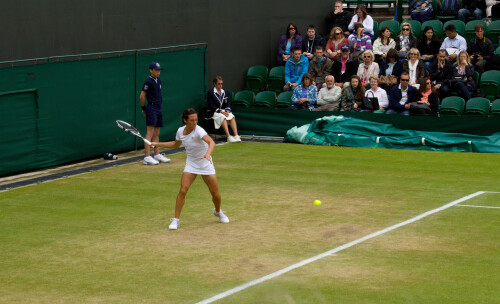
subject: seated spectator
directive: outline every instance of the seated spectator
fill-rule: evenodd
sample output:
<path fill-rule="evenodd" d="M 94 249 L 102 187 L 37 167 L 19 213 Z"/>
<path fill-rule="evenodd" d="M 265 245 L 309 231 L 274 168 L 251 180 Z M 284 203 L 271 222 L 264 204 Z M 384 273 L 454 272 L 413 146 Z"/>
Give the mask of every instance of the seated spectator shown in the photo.
<path fill-rule="evenodd" d="M 308 72 L 310 73 L 313 80 L 313 84 L 317 86 L 319 91 L 322 86 L 325 80 L 326 76 L 331 74 L 332 65 L 332 61 L 324 56 L 323 48 L 321 45 L 317 45 L 314 52 L 315 56 L 309 63 L 309 67 Z"/>
<path fill-rule="evenodd" d="M 356 23 L 355 28 L 355 32 L 349 36 L 348 41 L 349 39 L 349 47 L 353 50 L 352 59 L 361 61 L 359 57 L 360 57 L 362 53 L 366 50 L 371 50 L 372 48 L 371 37 L 363 33 L 363 24 L 359 23 Z"/>
<path fill-rule="evenodd" d="M 369 83 L 369 77 L 373 75 L 378 76 L 379 74 L 379 65 L 375 62 L 374 61 L 374 55 L 372 51 L 368 50 L 363 53 L 363 61 L 358 67 L 357 75 L 359 76 L 362 84 L 365 88 Z"/>
<path fill-rule="evenodd" d="M 392 114 L 409 115 L 410 104 L 414 99 L 417 93 L 417 89 L 409 84 L 410 77 L 408 73 L 402 72 L 400 79 L 400 84 L 397 86 L 393 86 L 389 94 L 389 107 L 385 114 Z"/>
<path fill-rule="evenodd" d="M 348 30 L 352 32 L 355 31 L 355 24 L 358 23 L 363 23 L 364 33 L 370 36 L 370 40 L 374 40 L 373 24 L 373 20 L 372 18 L 368 13 L 365 5 L 361 4 L 357 6 L 355 10 L 356 14 L 352 17 L 350 24 L 348 26 Z"/>
<path fill-rule="evenodd" d="M 438 8 L 439 12 L 438 15 L 443 16 L 457 16 L 461 5 L 459 0 L 438 0 L 439 10 Z"/>
<path fill-rule="evenodd" d="M 278 49 L 277 64 L 279 66 L 285 65 L 286 61 L 291 57 L 291 50 L 297 47 L 301 48 L 302 44 L 302 37 L 299 33 L 296 24 L 290 23 L 287 28 L 286 34 L 281 36 L 279 43 Z"/>
<path fill-rule="evenodd" d="M 469 17 L 473 15 L 475 19 L 476 20 L 480 20 L 484 17 L 486 16 L 486 4 L 485 0 L 462 0 L 463 8 L 458 11 L 458 19 L 464 22 L 465 23 L 467 23 Z"/>
<path fill-rule="evenodd" d="M 451 70 L 450 81 L 451 90 L 452 90 L 458 93 L 460 97 L 464 98 L 467 102 L 471 97 L 471 92 L 473 92 L 475 88 L 475 84 L 472 78 L 474 72 L 474 68 L 470 61 L 469 54 L 465 51 L 461 51 L 458 56 L 456 63 L 454 63 Z"/>
<path fill-rule="evenodd" d="M 373 75 L 369 77 L 370 86 L 371 88 L 365 92 L 364 96 L 367 97 L 374 97 L 378 99 L 379 109 L 377 109 L 381 112 L 385 112 L 389 105 L 389 102 L 386 91 L 378 86 L 378 80 L 379 80 L 378 76 Z"/>
<path fill-rule="evenodd" d="M 396 43 L 394 39 L 391 38 L 391 34 L 390 29 L 386 26 L 385 26 L 381 28 L 379 37 L 374 41 L 372 50 L 375 56 L 375 61 L 380 65 L 386 58 L 387 54 L 390 49 L 394 49 L 396 47 Z"/>
<path fill-rule="evenodd" d="M 229 97 L 223 89 L 223 80 L 221 76 L 216 76 L 213 80 L 214 85 L 214 89 L 207 91 L 207 111 L 206 118 L 212 118 L 214 122 L 215 129 L 219 129 L 221 125 L 227 137 L 227 142 L 241 142 L 240 136 L 238 134 L 235 116 L 232 114 L 231 107 Z M 233 132 L 234 136 L 231 136 L 228 129 L 228 125 L 227 121 L 229 121 L 231 128 Z"/>
<path fill-rule="evenodd" d="M 327 43 L 325 49 L 327 54 L 326 55 L 333 61 L 337 59 L 340 55 L 342 45 L 347 45 L 349 44 L 348 39 L 344 37 L 344 35 L 342 31 L 339 27 L 335 27 L 331 30 L 330 34 L 330 38 Z"/>
<path fill-rule="evenodd" d="M 326 23 L 328 32 L 329 34 L 334 27 L 339 27 L 342 31 L 346 37 L 350 34 L 348 28 L 350 22 L 352 18 L 351 12 L 343 10 L 343 2 L 340 0 L 336 0 L 334 6 L 334 12 L 329 12 L 326 18 Z"/>
<path fill-rule="evenodd" d="M 402 27 L 400 35 L 396 37 L 396 49 L 401 59 L 403 59 L 407 58 L 407 53 L 409 49 L 418 47 L 418 40 L 413 34 L 412 28 L 410 24 L 406 22 L 402 24 Z"/>
<path fill-rule="evenodd" d="M 484 25 L 480 23 L 475 25 L 475 31 L 476 37 L 470 40 L 468 46 L 467 51 L 470 56 L 471 61 L 476 71 L 481 74 L 485 71 L 485 67 L 487 63 L 493 56 L 495 51 L 492 42 L 488 38 L 484 37 Z"/>
<path fill-rule="evenodd" d="M 385 60 L 384 60 L 380 66 L 379 79 L 379 86 L 388 92 L 389 92 L 393 85 L 398 85 L 400 76 L 403 71 L 403 61 L 399 60 L 398 52 L 394 49 L 390 49 Z"/>
<path fill-rule="evenodd" d="M 446 50 L 440 50 L 437 55 L 437 57 L 434 61 L 430 66 L 429 70 L 429 74 L 430 78 L 434 85 L 434 87 L 441 99 L 448 96 L 450 91 L 449 84 L 449 80 L 451 72 L 452 64 L 446 60 L 447 55 Z"/>
<path fill-rule="evenodd" d="M 364 94 L 365 94 L 365 89 L 362 85 L 359 76 L 353 75 L 349 83 L 345 85 L 343 91 L 341 99 L 341 111 L 360 111 L 362 107 Z"/>
<path fill-rule="evenodd" d="M 422 23 L 426 21 L 431 17 L 433 12 L 431 3 L 433 2 L 430 0 L 410 0 L 408 4 L 408 9 L 411 15 L 412 20 L 416 20 Z"/>
<path fill-rule="evenodd" d="M 325 76 L 325 85 L 320 89 L 318 94 L 317 101 L 318 108 L 314 109 L 314 111 L 338 111 L 340 106 L 340 100 L 342 93 L 342 89 L 335 85 L 335 78 L 331 75 Z"/>
<path fill-rule="evenodd" d="M 317 34 L 314 25 L 309 25 L 307 29 L 307 37 L 303 38 L 302 41 L 302 49 L 303 55 L 307 57 L 310 61 L 314 56 L 315 45 L 316 46 L 321 46 L 324 48 L 326 44 L 323 37 Z"/>
<path fill-rule="evenodd" d="M 316 107 L 317 101 L 317 96 L 318 94 L 317 87 L 312 84 L 312 78 L 309 73 L 305 73 L 302 78 L 301 84 L 296 87 L 293 92 L 292 99 L 292 105 L 287 109 L 294 110 L 312 110 Z"/>
<path fill-rule="evenodd" d="M 452 62 L 456 60 L 458 53 L 467 49 L 467 44 L 465 39 L 457 33 L 456 28 L 453 24 L 446 25 L 445 31 L 447 36 L 444 40 L 440 48 L 446 50 L 448 54 L 448 59 Z"/>
<path fill-rule="evenodd" d="M 427 25 L 424 29 L 422 38 L 418 42 L 418 49 L 421 55 L 420 59 L 424 61 L 427 71 L 430 65 L 434 60 L 439 50 L 442 43 L 435 35 L 432 27 Z"/>
<path fill-rule="evenodd" d="M 350 81 L 352 76 L 357 74 L 358 66 L 358 61 L 354 61 L 351 57 L 349 47 L 348 45 L 342 45 L 341 50 L 341 56 L 334 61 L 332 66 L 332 70 L 331 74 L 333 75 L 335 80 L 337 81 L 336 86 L 343 87 L 345 83 Z"/>
<path fill-rule="evenodd" d="M 439 104 L 439 100 L 438 96 L 433 87 L 430 79 L 424 78 L 420 84 L 420 87 L 414 99 L 410 104 L 410 115 L 420 115 L 427 116 L 431 115 L 436 116 Z"/>
<path fill-rule="evenodd" d="M 403 63 L 403 72 L 409 73 L 410 79 L 410 83 L 408 83 L 418 89 L 421 81 L 425 78 L 426 74 L 425 66 L 422 60 L 420 60 L 420 53 L 417 48 L 412 48 L 408 53 L 408 60 Z"/>
<path fill-rule="evenodd" d="M 308 72 L 309 62 L 306 56 L 302 56 L 301 47 L 297 46 L 292 51 L 293 56 L 292 59 L 288 60 L 285 65 L 285 85 L 282 91 L 290 91 L 295 89 L 301 82 L 303 75 Z"/>

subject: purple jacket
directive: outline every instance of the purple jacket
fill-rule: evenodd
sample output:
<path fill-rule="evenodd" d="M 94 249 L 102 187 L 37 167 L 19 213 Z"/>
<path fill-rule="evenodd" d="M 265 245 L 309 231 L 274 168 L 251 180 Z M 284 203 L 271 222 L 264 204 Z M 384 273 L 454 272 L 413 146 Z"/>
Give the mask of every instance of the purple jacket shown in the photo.
<path fill-rule="evenodd" d="M 287 39 L 286 35 L 282 35 L 279 42 L 278 51 L 277 61 L 278 65 L 284 65 L 283 61 L 282 56 L 285 52 L 287 43 Z M 302 36 L 300 35 L 295 35 L 292 37 L 290 51 L 295 47 L 298 46 L 298 47 L 302 47 Z"/>

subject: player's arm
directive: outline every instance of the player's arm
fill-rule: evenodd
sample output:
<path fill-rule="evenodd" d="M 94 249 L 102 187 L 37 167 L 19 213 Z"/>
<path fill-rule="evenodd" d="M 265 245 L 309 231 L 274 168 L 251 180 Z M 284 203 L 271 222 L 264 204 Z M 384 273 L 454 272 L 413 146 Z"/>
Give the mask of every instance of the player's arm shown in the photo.
<path fill-rule="evenodd" d="M 152 145 L 158 147 L 162 147 L 172 149 L 178 148 L 181 146 L 182 142 L 183 141 L 177 140 L 173 141 L 165 142 L 152 142 Z"/>
<path fill-rule="evenodd" d="M 145 91 L 141 91 L 141 93 L 139 97 L 142 111 L 145 112 L 145 99 L 146 93 Z"/>
<path fill-rule="evenodd" d="M 210 156 L 213 151 L 215 147 L 215 143 L 209 135 L 208 134 L 204 136 L 203 135 L 202 140 L 203 140 L 209 145 L 208 149 L 206 153 L 202 158 L 206 158 L 207 160 L 211 161 Z"/>

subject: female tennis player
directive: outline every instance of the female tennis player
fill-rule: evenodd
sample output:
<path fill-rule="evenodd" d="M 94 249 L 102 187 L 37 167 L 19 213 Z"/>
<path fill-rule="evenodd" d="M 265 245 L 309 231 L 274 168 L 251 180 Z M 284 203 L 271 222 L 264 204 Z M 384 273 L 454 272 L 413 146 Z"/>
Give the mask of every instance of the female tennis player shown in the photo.
<path fill-rule="evenodd" d="M 175 214 L 175 218 L 172 218 L 168 229 L 174 230 L 179 227 L 179 217 L 184 204 L 186 195 L 190 187 L 198 175 L 201 175 L 209 190 L 212 196 L 212 200 L 215 207 L 213 214 L 218 217 L 221 223 L 229 223 L 229 219 L 220 208 L 221 206 L 221 196 L 218 189 L 218 184 L 215 171 L 212 160 L 211 155 L 215 147 L 215 143 L 202 127 L 198 126 L 198 117 L 197 113 L 192 107 L 184 111 L 182 115 L 182 120 L 185 125 L 179 128 L 177 132 L 175 141 L 165 142 L 153 142 L 152 145 L 159 147 L 172 148 L 179 148 L 181 144 L 185 147 L 187 156 L 186 163 L 183 174 L 181 178 L 181 186 L 176 199 Z"/>

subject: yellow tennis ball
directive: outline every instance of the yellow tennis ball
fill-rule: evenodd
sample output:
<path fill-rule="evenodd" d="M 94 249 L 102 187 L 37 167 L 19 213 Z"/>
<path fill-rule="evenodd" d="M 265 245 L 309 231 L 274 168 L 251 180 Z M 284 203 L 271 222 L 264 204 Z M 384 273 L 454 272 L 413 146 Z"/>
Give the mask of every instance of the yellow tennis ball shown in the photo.
<path fill-rule="evenodd" d="M 322 202 L 319 200 L 315 200 L 314 203 L 316 206 L 321 206 Z"/>

